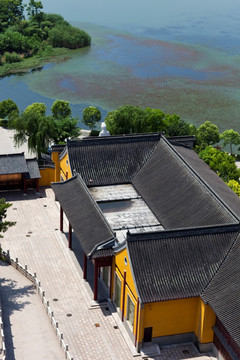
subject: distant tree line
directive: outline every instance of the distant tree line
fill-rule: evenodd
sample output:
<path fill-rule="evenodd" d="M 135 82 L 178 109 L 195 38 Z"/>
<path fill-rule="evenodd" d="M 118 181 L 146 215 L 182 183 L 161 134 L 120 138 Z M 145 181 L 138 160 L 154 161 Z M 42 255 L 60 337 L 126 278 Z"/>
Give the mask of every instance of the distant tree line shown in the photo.
<path fill-rule="evenodd" d="M 177 115 L 166 114 L 159 109 L 146 108 L 144 109 L 138 106 L 126 105 L 108 113 L 105 119 L 108 130 L 111 135 L 116 135 L 136 133 L 140 133 L 163 132 L 166 137 L 190 135 L 195 135 L 194 149 L 205 162 L 240 196 L 240 171 L 236 165 L 236 155 L 233 154 L 233 146 L 240 146 L 240 137 L 239 133 L 231 129 L 220 133 L 218 127 L 209 121 L 206 121 L 197 128 L 197 127 L 184 121 Z M 20 114 L 17 105 L 10 99 L 0 101 L 0 119 L 3 119 L 0 125 L 16 129 L 15 142 L 20 144 L 28 140 L 28 147 L 37 153 L 40 161 L 41 154 L 46 152 L 51 143 L 57 144 L 63 143 L 68 139 L 79 137 L 80 130 L 78 126 L 78 118 L 72 117 L 72 112 L 69 102 L 62 100 L 56 100 L 51 107 L 51 115 L 47 116 L 45 104 L 37 103 L 30 105 Z M 99 109 L 93 106 L 88 106 L 83 111 L 82 122 L 88 126 L 92 133 L 101 119 L 101 113 Z M 223 151 L 219 145 L 220 141 L 224 147 L 229 146 L 230 153 Z"/>
<path fill-rule="evenodd" d="M 70 49 L 80 48 L 91 44 L 91 37 L 86 32 L 71 25 L 61 16 L 56 14 L 47 14 L 42 11 L 43 7 L 41 1 L 30 0 L 28 5 L 24 4 L 22 0 L 0 0 L 0 65 L 7 63 L 20 62 L 23 58 L 32 56 L 44 50 L 47 46 L 58 47 L 64 47 Z M 28 17 L 26 20 L 24 13 L 26 7 Z"/>
<path fill-rule="evenodd" d="M 146 108 L 144 109 L 138 106 L 126 105 L 119 108 L 108 113 L 105 121 L 109 132 L 113 135 L 137 133 L 163 132 L 166 137 L 176 136 L 195 135 L 194 149 L 205 162 L 240 196 L 240 183 L 239 185 L 240 171 L 236 165 L 236 155 L 233 155 L 233 146 L 240 145 L 240 134 L 232 129 L 225 130 L 221 135 L 217 126 L 209 121 L 203 123 L 198 128 L 193 125 L 188 123 L 183 120 L 176 114 L 171 115 L 165 113 L 158 109 Z M 221 141 L 224 147 L 229 146 L 230 153 L 223 151 L 219 145 Z"/>
<path fill-rule="evenodd" d="M 56 100 L 51 107 L 51 115 L 46 115 L 46 105 L 42 103 L 34 103 L 30 105 L 20 114 L 18 107 L 11 99 L 0 101 L 0 118 L 2 118 L 1 125 L 10 128 L 15 129 L 16 131 L 14 139 L 17 144 L 28 143 L 28 148 L 36 153 L 40 162 L 43 154 L 47 153 L 48 149 L 51 144 L 60 144 L 65 143 L 67 139 L 75 138 L 79 136 L 80 132 L 78 125 L 78 118 L 72 117 L 72 111 L 69 102 L 62 100 Z"/>

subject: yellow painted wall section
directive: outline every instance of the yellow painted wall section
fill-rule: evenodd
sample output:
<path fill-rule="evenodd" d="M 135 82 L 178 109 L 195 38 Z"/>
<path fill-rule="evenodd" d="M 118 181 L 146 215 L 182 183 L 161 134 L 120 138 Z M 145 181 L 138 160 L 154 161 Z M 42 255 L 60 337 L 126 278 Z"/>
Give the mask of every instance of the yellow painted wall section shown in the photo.
<path fill-rule="evenodd" d="M 59 156 L 59 152 L 55 151 L 55 152 L 53 151 L 51 156 L 53 163 L 54 161 L 55 167 L 55 175 L 54 182 L 59 182 L 60 180 L 60 167 Z"/>
<path fill-rule="evenodd" d="M 67 152 L 62 159 L 60 161 L 60 177 L 61 175 L 63 179 L 66 180 L 66 176 L 67 174 L 67 179 L 70 179 L 72 177 L 69 161 Z"/>
<path fill-rule="evenodd" d="M 137 308 L 137 298 L 138 298 L 131 271 L 127 251 L 126 249 L 125 249 L 115 255 L 115 259 L 114 268 L 122 283 L 121 293 L 121 297 L 120 308 L 122 312 L 123 308 L 122 310 L 123 298 L 123 285 L 124 271 L 126 271 L 126 284 L 125 288 L 124 307 L 124 317 L 126 320 L 127 316 L 127 300 L 128 296 L 129 296 L 133 303 L 135 307 L 134 318 L 134 323 L 132 331 L 135 335 L 136 330 Z M 125 260 L 126 258 L 126 262 L 125 264 Z"/>
<path fill-rule="evenodd" d="M 39 186 L 50 186 L 52 181 L 53 183 L 55 180 L 55 170 L 54 168 L 46 167 L 42 169 L 40 169 L 41 178 L 39 180 Z"/>
<path fill-rule="evenodd" d="M 211 308 L 202 301 L 200 297 L 172 300 L 145 304 L 144 305 L 139 304 L 138 330 L 137 337 L 137 342 L 142 343 L 144 336 L 144 328 L 151 327 L 153 328 L 152 337 L 157 337 L 189 333 L 195 333 L 200 343 L 208 343 L 213 341 L 213 332 L 212 327 L 214 326 L 216 318 L 214 313 Z M 123 296 L 123 285 L 124 271 L 126 271 L 126 280 L 124 308 L 124 317 L 126 320 L 127 314 L 127 296 L 129 296 L 135 305 L 135 311 L 133 332 L 136 336 L 137 300 L 137 294 L 130 267 L 127 249 L 124 249 L 116 254 L 113 262 L 114 268 L 122 283 L 120 308 L 122 312 Z M 127 260 L 127 264 L 125 263 L 125 259 Z M 111 289 L 115 289 L 113 285 Z M 114 284 L 114 278 L 112 280 Z"/>
<path fill-rule="evenodd" d="M 215 324 L 216 318 L 215 314 L 209 305 L 204 304 L 204 303 L 200 297 L 199 300 L 199 308 L 196 326 L 196 330 L 195 332 L 197 336 L 200 343 L 206 343 L 213 342 L 214 333 L 212 329 L 212 328 Z"/>
<path fill-rule="evenodd" d="M 193 332 L 195 332 L 196 317 L 198 313 L 199 298 L 191 298 L 187 299 L 182 299 L 159 302 L 155 303 L 151 303 L 145 304 L 144 311 L 144 327 L 153 327 L 153 331 L 152 336 L 155 337 L 171 335 Z"/>
<path fill-rule="evenodd" d="M 136 290 L 131 271 L 130 264 L 127 252 L 127 250 L 126 248 L 124 249 L 115 255 L 115 267 L 117 267 L 122 275 L 123 276 L 125 270 L 127 275 L 126 276 L 126 281 L 128 286 L 133 294 L 133 295 L 137 300 L 137 295 L 138 297 Z M 127 261 L 127 266 L 125 263 L 125 257 Z"/>

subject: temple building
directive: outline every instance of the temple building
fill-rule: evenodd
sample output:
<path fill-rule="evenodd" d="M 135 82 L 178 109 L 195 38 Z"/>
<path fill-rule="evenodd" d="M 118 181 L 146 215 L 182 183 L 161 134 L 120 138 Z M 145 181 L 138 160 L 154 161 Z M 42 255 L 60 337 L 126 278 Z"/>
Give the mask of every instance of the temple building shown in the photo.
<path fill-rule="evenodd" d="M 63 215 L 67 217 L 69 224 L 68 242 L 71 250 L 73 233 L 83 253 L 83 278 L 88 279 L 88 262 L 94 263 L 94 284 L 93 299 L 98 300 L 99 280 L 104 284 L 109 298 L 115 305 L 120 317 L 137 349 L 141 349 L 145 343 L 153 342 L 161 345 L 193 341 L 202 352 L 212 350 L 228 359 L 240 359 L 240 284 L 239 280 L 240 266 L 240 199 L 198 156 L 192 149 L 193 141 L 192 137 L 183 137 L 166 139 L 162 134 L 143 134 L 138 135 L 91 137 L 75 141 L 68 141 L 65 147 L 57 146 L 52 148 L 52 158 L 55 163 L 55 181 L 52 186 L 60 206 L 60 228 L 63 232 Z"/>

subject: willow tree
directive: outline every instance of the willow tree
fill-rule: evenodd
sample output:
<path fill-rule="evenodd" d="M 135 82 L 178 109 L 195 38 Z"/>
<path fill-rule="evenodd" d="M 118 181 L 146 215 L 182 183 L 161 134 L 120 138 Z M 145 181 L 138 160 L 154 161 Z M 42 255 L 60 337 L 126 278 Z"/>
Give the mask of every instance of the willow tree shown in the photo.
<path fill-rule="evenodd" d="M 28 149 L 33 152 L 36 153 L 39 161 L 41 160 L 41 154 L 45 153 L 55 133 L 56 127 L 54 120 L 51 116 L 46 116 L 46 105 L 39 103 L 34 103 L 26 108 L 26 110 L 19 116 L 14 119 L 12 123 L 12 126 L 16 131 L 14 138 L 16 144 L 20 145 L 27 141 L 28 145 Z"/>

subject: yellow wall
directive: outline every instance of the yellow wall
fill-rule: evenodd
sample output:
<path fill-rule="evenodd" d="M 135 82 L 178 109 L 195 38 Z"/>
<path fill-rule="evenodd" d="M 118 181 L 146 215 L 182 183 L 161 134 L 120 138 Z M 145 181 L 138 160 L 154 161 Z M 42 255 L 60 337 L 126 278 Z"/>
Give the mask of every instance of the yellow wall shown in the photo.
<path fill-rule="evenodd" d="M 196 322 L 196 328 L 195 333 L 197 336 L 200 343 L 205 343 L 212 342 L 213 340 L 214 333 L 212 329 L 212 328 L 215 324 L 216 318 L 215 314 L 212 310 L 209 305 L 205 305 L 203 301 L 199 297 L 199 305 L 198 318 Z"/>
<path fill-rule="evenodd" d="M 115 255 L 115 261 L 114 265 L 115 271 L 120 279 L 122 283 L 121 294 L 120 308 L 122 312 L 123 294 L 123 283 L 124 271 L 126 271 L 126 285 L 125 289 L 124 308 L 124 317 L 126 320 L 127 314 L 127 297 L 129 296 L 135 306 L 134 320 L 133 333 L 135 334 L 136 327 L 137 309 L 137 299 L 138 297 L 134 283 L 130 267 L 127 251 L 126 249 L 125 249 Z M 127 264 L 126 266 L 124 259 L 126 258 L 127 260 Z M 114 286 L 112 288 L 114 291 Z"/>
<path fill-rule="evenodd" d="M 67 173 L 67 177 L 69 180 L 72 176 L 71 172 L 70 165 L 68 157 L 68 156 L 67 152 L 62 159 L 60 161 L 60 175 L 65 181 L 66 179 L 66 175 Z"/>
<path fill-rule="evenodd" d="M 189 299 L 182 299 L 153 303 L 145 304 L 144 311 L 144 327 L 153 327 L 153 331 L 152 336 L 154 337 L 172 335 L 192 332 L 195 331 L 196 316 L 198 312 L 198 306 L 199 298 L 191 298 Z"/>
<path fill-rule="evenodd" d="M 153 328 L 152 337 L 157 337 L 174 335 L 188 333 L 195 333 L 200 343 L 207 343 L 213 341 L 213 332 L 212 328 L 215 323 L 215 315 L 209 306 L 204 304 L 200 297 L 165 301 L 145 304 L 139 307 L 138 331 L 137 342 L 142 342 L 144 337 L 144 328 L 151 327 Z M 124 314 L 125 319 L 127 315 L 127 295 L 130 296 L 135 306 L 135 311 L 133 332 L 135 335 L 136 329 L 137 307 L 137 297 L 138 297 L 131 272 L 127 251 L 126 248 L 115 255 L 115 261 L 114 266 L 115 270 L 122 283 L 120 308 L 122 312 L 123 288 L 123 281 L 124 271 L 126 271 L 126 280 Z M 127 260 L 127 266 L 124 261 L 125 256 Z"/>
<path fill-rule="evenodd" d="M 52 151 L 52 153 L 51 157 L 53 162 L 54 162 L 55 166 L 55 175 L 54 182 L 59 182 L 60 180 L 60 169 L 59 156 L 59 152 L 55 151 L 57 152 Z"/>
<path fill-rule="evenodd" d="M 39 180 L 39 186 L 50 186 L 52 181 L 53 183 L 55 180 L 55 170 L 54 168 L 46 167 L 47 168 L 40 169 L 41 178 Z"/>

